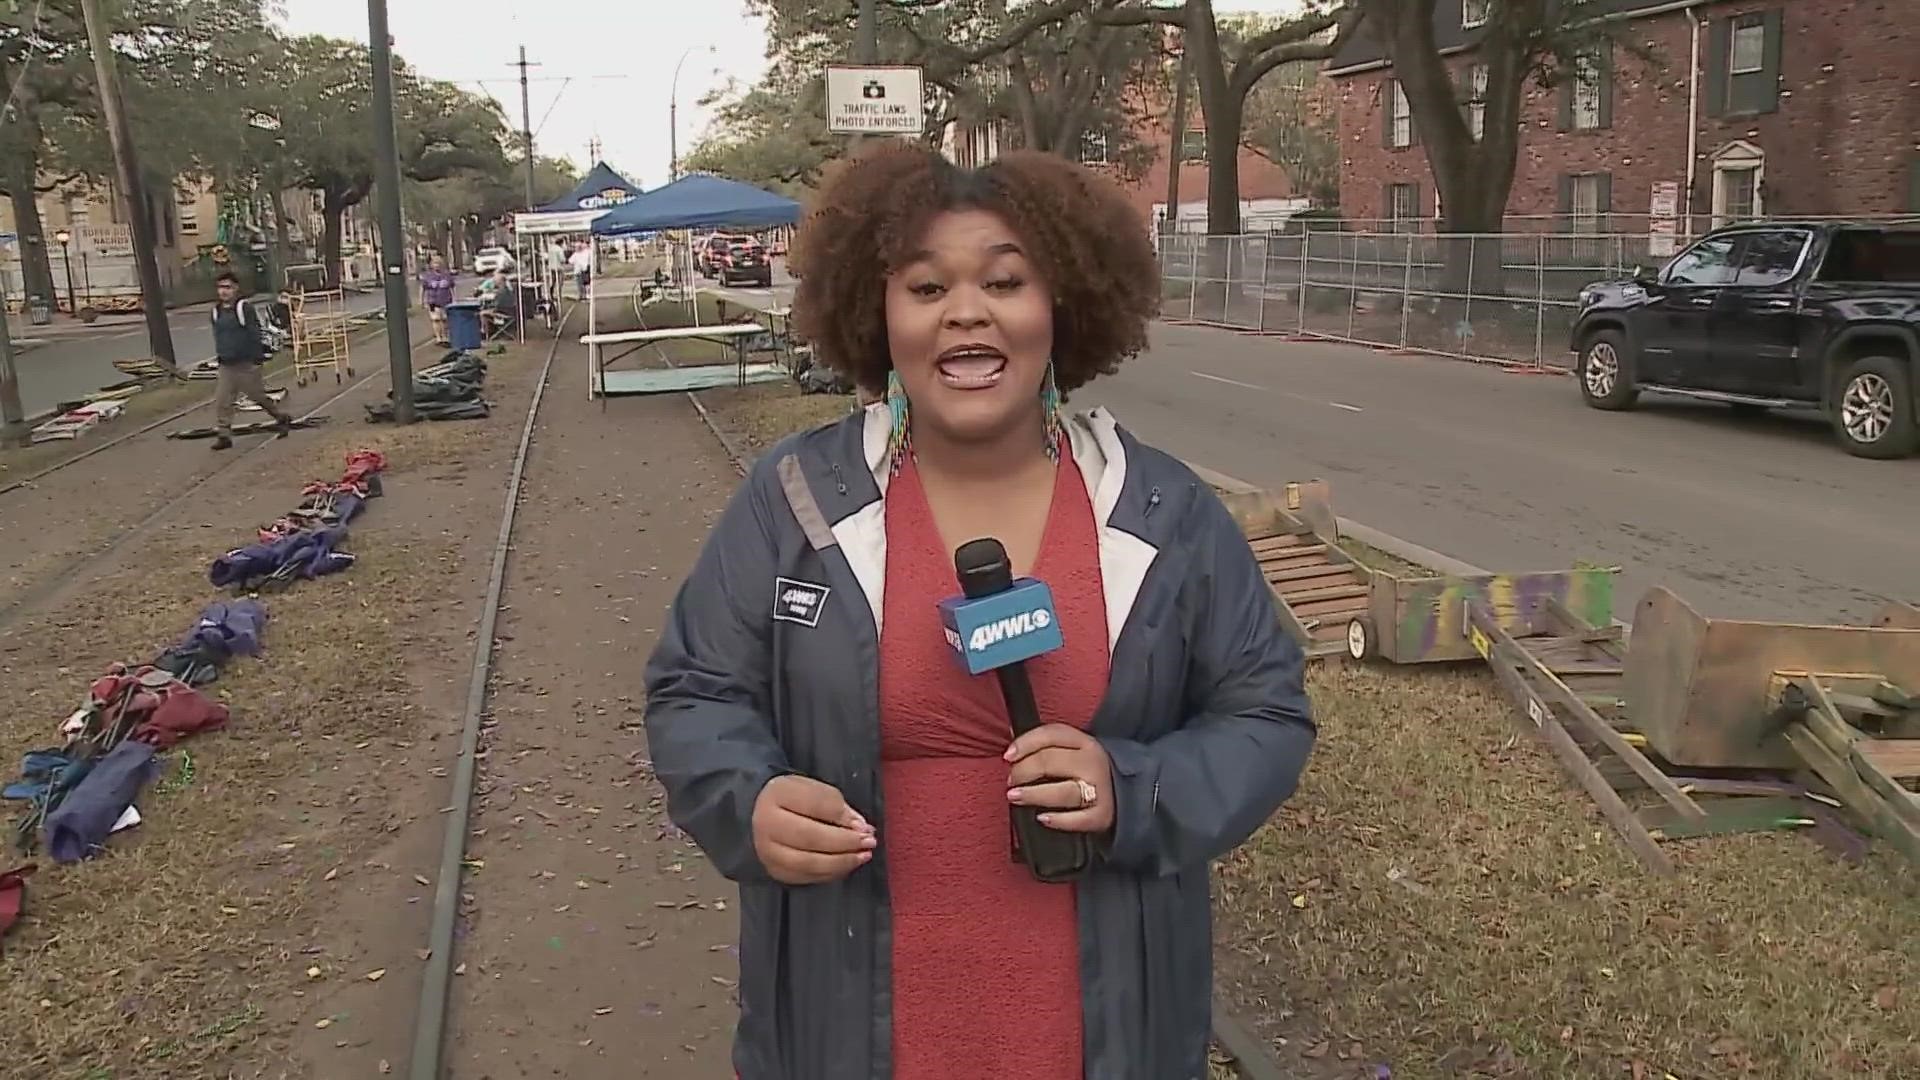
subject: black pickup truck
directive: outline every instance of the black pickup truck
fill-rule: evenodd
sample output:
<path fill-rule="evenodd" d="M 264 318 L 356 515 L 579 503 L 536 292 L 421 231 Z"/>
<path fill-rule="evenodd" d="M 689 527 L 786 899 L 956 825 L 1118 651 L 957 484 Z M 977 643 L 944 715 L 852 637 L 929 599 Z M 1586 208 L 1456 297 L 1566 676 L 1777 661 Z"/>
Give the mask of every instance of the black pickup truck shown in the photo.
<path fill-rule="evenodd" d="M 1920 227 L 1778 221 L 1729 227 L 1711 232 L 1678 254 L 1656 274 L 1637 273 L 1631 280 L 1594 284 L 1583 289 L 1571 339 L 1580 390 L 1589 406 L 1605 410 L 1631 409 L 1642 390 L 1726 403 L 1746 412 L 1779 409 L 1820 410 L 1847 451 L 1866 458 L 1901 458 L 1920 448 Z"/>

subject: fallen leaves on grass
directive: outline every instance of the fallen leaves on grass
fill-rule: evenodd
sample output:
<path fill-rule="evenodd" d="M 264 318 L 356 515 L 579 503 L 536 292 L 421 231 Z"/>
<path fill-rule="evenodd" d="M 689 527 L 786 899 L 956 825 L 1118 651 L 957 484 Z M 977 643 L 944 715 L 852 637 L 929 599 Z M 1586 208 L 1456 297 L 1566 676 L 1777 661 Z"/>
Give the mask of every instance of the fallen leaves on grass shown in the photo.
<path fill-rule="evenodd" d="M 149 790 L 138 803 L 147 818 L 135 835 L 115 837 L 101 857 L 36 877 L 28 914 L 0 956 L 0 1058 L 21 1076 L 238 1076 L 241 1061 L 286 1063 L 285 1025 L 296 1022 L 297 990 L 326 975 L 321 963 L 291 964 L 288 940 L 325 919 L 332 891 L 312 888 L 385 842 L 391 778 L 379 771 L 385 746 L 406 745 L 426 718 L 408 674 L 421 646 L 421 618 L 462 574 L 455 539 L 398 528 L 376 500 L 348 544 L 360 559 L 349 572 L 271 595 L 265 656 L 235 663 L 211 689 L 235 710 L 226 730 L 193 740 L 194 782 L 174 791 Z M 81 584 L 57 611 L 23 620 L 0 652 L 0 754 L 50 744 L 55 723 L 75 706 L 89 679 L 114 659 L 143 659 L 180 635 L 204 604 L 219 597 L 204 580 L 208 562 L 223 546 L 246 539 L 255 521 L 239 513 L 157 529 L 96 580 Z M 306 479 L 336 475 L 347 450 L 367 446 L 387 453 L 394 481 L 457 478 L 501 444 L 517 427 L 532 375 L 523 359 L 502 358 L 488 389 L 503 407 L 486 421 L 375 428 L 343 413 L 307 445 L 298 474 L 264 461 L 237 468 L 225 491 L 271 485 L 291 507 Z M 324 1030 L 339 1017 L 309 1021 Z"/>
<path fill-rule="evenodd" d="M 755 385 L 743 388 L 723 388 L 701 392 L 701 400 L 717 423 L 750 454 L 761 454 L 788 434 L 809 429 L 844 417 L 856 408 L 855 397 L 826 394 L 803 394 L 790 382 Z"/>
<path fill-rule="evenodd" d="M 1838 863 L 1803 837 L 1762 833 L 1670 845 L 1681 874 L 1665 881 L 1644 873 L 1547 755 L 1528 739 L 1509 749 L 1511 709 L 1479 668 L 1433 665 L 1398 668 L 1331 665 L 1314 667 L 1309 681 L 1322 733 L 1300 793 L 1217 872 L 1220 973 L 1242 999 L 1255 995 L 1330 1032 L 1353 1032 L 1403 1080 L 1458 1075 L 1618 1078 L 1641 1062 L 1647 1076 L 1801 1079 L 1920 1076 L 1920 1008 L 1891 990 L 1920 974 L 1920 899 L 1908 870 L 1882 845 L 1863 867 Z"/>

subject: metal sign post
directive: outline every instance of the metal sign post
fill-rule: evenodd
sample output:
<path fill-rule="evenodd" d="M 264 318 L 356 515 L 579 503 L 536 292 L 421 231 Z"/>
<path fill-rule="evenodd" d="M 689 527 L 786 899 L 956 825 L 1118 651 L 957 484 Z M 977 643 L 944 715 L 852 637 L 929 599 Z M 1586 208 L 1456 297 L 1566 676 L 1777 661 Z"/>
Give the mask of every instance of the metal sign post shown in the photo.
<path fill-rule="evenodd" d="M 10 332 L 4 280 L 0 280 L 0 446 L 11 448 L 23 448 L 31 444 L 31 434 L 25 422 Z"/>

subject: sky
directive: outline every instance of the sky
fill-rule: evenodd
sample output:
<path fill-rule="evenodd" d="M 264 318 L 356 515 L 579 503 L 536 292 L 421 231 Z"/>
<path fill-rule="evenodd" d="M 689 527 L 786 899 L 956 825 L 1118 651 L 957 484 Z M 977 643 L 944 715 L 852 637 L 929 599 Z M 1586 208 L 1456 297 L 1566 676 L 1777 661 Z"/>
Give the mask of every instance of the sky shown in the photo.
<path fill-rule="evenodd" d="M 764 71 L 764 27 L 749 17 L 738 0 L 389 0 L 389 24 L 396 51 L 421 73 L 490 94 L 504 106 L 513 128 L 520 127 L 521 107 L 516 63 L 519 46 L 525 45 L 529 62 L 529 95 L 537 154 L 568 157 L 583 171 L 589 163 L 589 140 L 602 139 L 602 158 L 641 188 L 652 189 L 669 180 L 669 106 L 677 79 L 679 153 L 684 157 L 710 117 L 696 102 L 731 77 L 750 85 Z M 314 33 L 365 42 L 368 36 L 367 5 L 351 0 L 283 0 L 285 29 L 293 33 Z"/>
<path fill-rule="evenodd" d="M 749 86 L 765 69 L 765 30 L 759 21 L 749 18 L 741 0 L 389 0 L 390 29 L 396 50 L 423 75 L 452 81 L 498 99 L 516 129 L 521 115 L 516 58 L 522 44 L 531 62 L 529 96 L 537 153 L 570 158 L 582 171 L 589 165 L 589 140 L 600 138 L 603 159 L 645 190 L 666 183 L 670 173 L 669 104 L 678 98 L 678 151 L 684 157 L 711 117 L 697 100 L 732 79 Z M 283 0 L 287 31 L 367 41 L 367 5 L 349 0 Z M 1300 0 L 1220 0 L 1217 10 L 1283 13 L 1298 9 Z"/>

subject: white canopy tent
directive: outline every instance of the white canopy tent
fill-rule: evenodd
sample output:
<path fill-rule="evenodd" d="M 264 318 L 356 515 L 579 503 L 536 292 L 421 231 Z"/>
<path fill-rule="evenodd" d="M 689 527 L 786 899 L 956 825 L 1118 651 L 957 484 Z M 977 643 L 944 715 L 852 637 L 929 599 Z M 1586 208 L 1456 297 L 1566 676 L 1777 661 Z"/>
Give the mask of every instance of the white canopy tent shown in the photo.
<path fill-rule="evenodd" d="M 589 238 L 593 224 L 617 207 L 641 195 L 640 189 L 603 162 L 596 164 L 568 195 L 534 210 L 516 213 L 513 218 L 515 263 L 521 268 L 521 281 L 526 281 L 526 268 L 530 265 L 537 267 L 537 280 L 556 312 L 560 298 L 545 267 L 541 242 L 545 237 L 580 236 Z M 525 311 L 523 305 L 518 313 L 520 339 L 525 340 Z"/>

